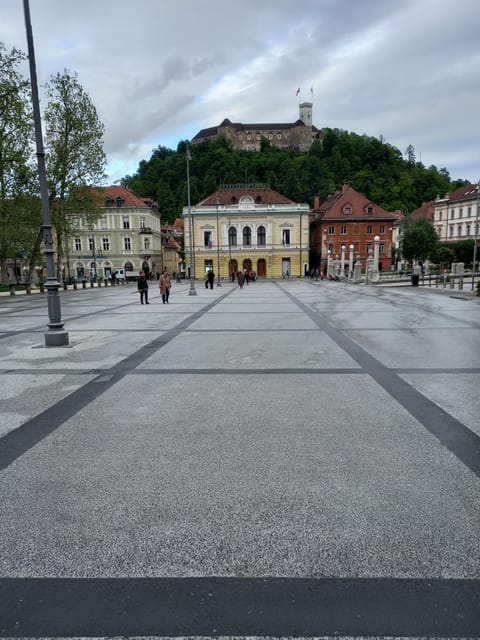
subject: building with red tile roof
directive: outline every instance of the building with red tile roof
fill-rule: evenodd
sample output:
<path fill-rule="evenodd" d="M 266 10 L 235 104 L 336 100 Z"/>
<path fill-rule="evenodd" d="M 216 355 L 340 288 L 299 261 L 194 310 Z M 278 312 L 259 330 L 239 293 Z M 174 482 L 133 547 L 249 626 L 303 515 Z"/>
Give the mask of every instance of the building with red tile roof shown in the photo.
<path fill-rule="evenodd" d="M 479 184 L 470 184 L 461 187 L 443 197 L 437 197 L 434 202 L 434 218 L 433 223 L 441 241 L 446 242 L 452 242 L 462 240 L 478 238 L 479 229 L 480 199 Z"/>
<path fill-rule="evenodd" d="M 366 264 L 366 259 L 373 250 L 375 237 L 379 236 L 379 270 L 390 270 L 392 262 L 392 245 L 394 225 L 397 224 L 399 212 L 388 212 L 345 183 L 342 188 L 334 194 L 330 195 L 322 202 L 316 196 L 310 222 L 312 258 L 312 268 L 318 266 L 320 262 L 325 262 L 329 254 L 333 258 L 342 256 L 342 245 L 348 258 L 352 247 L 354 256 L 360 256 L 364 269 Z"/>
<path fill-rule="evenodd" d="M 191 208 L 184 207 L 183 212 L 185 223 L 185 257 L 187 274 L 193 271 L 196 278 L 202 278 L 206 272 L 212 270 L 224 280 L 236 275 L 240 271 L 255 272 L 259 278 L 273 278 L 288 274 L 295 277 L 303 276 L 308 266 L 308 222 L 310 209 L 308 203 L 296 203 L 265 185 L 225 185 Z"/>

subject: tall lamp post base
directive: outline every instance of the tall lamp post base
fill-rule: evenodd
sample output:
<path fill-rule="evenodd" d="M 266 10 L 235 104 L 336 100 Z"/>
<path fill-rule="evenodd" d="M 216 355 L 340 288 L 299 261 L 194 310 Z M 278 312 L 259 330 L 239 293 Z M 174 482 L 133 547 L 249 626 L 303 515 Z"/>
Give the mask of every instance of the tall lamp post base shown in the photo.
<path fill-rule="evenodd" d="M 197 295 L 197 291 L 196 291 L 193 278 L 191 278 L 190 281 L 190 286 L 189 295 L 192 296 Z"/>
<path fill-rule="evenodd" d="M 67 331 L 63 330 L 50 330 L 45 333 L 45 347 L 54 347 L 65 346 L 69 345 L 69 336 Z"/>

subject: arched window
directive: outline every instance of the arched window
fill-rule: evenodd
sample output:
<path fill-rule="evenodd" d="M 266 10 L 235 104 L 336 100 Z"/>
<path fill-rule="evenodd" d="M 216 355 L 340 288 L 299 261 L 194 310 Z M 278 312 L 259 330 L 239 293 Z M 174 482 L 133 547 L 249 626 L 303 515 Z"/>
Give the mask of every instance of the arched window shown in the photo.
<path fill-rule="evenodd" d="M 246 226 L 243 230 L 243 246 L 251 246 L 251 231 L 250 227 Z"/>
<path fill-rule="evenodd" d="M 229 245 L 231 247 L 236 247 L 237 245 L 237 231 L 235 227 L 231 226 L 228 231 Z"/>
<path fill-rule="evenodd" d="M 257 245 L 260 246 L 265 246 L 266 244 L 266 231 L 264 226 L 259 226 L 257 230 Z"/>

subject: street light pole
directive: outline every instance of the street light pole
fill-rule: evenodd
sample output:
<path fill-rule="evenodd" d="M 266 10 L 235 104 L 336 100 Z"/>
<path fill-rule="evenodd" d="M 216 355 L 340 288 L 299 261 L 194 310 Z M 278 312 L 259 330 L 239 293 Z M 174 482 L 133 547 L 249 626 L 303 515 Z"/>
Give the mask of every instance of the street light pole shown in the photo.
<path fill-rule="evenodd" d="M 232 279 L 232 272 L 233 274 L 232 265 L 232 257 L 231 236 L 231 219 L 229 219 L 228 234 L 229 254 L 229 277 L 231 281 Z"/>
<path fill-rule="evenodd" d="M 221 287 L 220 268 L 220 248 L 219 225 L 219 200 L 217 196 L 216 201 L 216 221 L 217 233 L 216 231 L 217 239 L 217 287 Z"/>
<path fill-rule="evenodd" d="M 45 159 L 43 144 L 36 69 L 34 47 L 29 4 L 29 0 L 24 0 L 24 12 L 32 93 L 32 102 L 36 141 L 38 169 L 40 187 L 44 249 L 47 271 L 47 278 L 45 284 L 47 291 L 47 304 L 49 316 L 48 331 L 45 335 L 45 346 L 64 346 L 69 344 L 68 333 L 63 329 L 64 325 L 61 319 L 61 311 L 60 300 L 58 291 L 60 286 L 55 273 L 54 253 L 52 232 L 46 176 Z"/>
<path fill-rule="evenodd" d="M 475 234 L 474 241 L 473 264 L 473 278 L 474 280 L 476 269 L 477 252 L 478 232 L 479 217 L 480 203 L 480 181 L 479 181 L 476 188 L 477 192 L 477 204 L 475 222 Z M 472 279 L 472 284 L 474 281 Z"/>
<path fill-rule="evenodd" d="M 190 175 L 189 164 L 191 157 L 188 142 L 187 143 L 186 157 L 187 171 L 187 200 L 189 223 L 189 230 L 190 240 L 189 244 L 190 254 L 190 286 L 189 295 L 197 295 L 194 282 L 195 278 L 195 274 L 193 250 L 193 234 L 192 213 L 191 209 L 190 186 Z"/>

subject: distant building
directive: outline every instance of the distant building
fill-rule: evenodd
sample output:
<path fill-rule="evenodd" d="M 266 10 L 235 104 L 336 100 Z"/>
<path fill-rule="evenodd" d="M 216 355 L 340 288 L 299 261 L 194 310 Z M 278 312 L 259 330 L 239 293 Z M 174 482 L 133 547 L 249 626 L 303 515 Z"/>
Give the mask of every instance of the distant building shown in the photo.
<path fill-rule="evenodd" d="M 479 185 L 471 184 L 459 188 L 443 197 L 437 197 L 434 202 L 434 218 L 433 222 L 438 235 L 442 242 L 451 242 L 468 239 L 473 239 L 478 236 L 478 229 L 480 201 Z"/>
<path fill-rule="evenodd" d="M 91 188 L 100 210 L 100 216 L 96 223 L 90 228 L 85 225 L 80 211 L 74 218 L 75 229 L 68 240 L 68 249 L 65 253 L 66 263 L 66 275 L 79 278 L 108 277 L 113 270 L 122 268 L 126 271 L 138 271 L 142 269 L 142 264 L 148 262 L 151 272 L 158 271 L 163 261 L 162 254 L 160 214 L 154 202 L 148 199 L 138 197 L 126 188 L 121 186 Z"/>
<path fill-rule="evenodd" d="M 364 270 L 368 256 L 373 253 L 375 236 L 380 237 L 379 248 L 379 270 L 390 270 L 392 263 L 392 243 L 394 228 L 397 224 L 399 219 L 399 212 L 388 212 L 345 183 L 342 188 L 334 194 L 329 196 L 320 204 L 318 196 L 315 200 L 311 221 L 312 257 L 312 267 L 318 266 L 319 262 L 325 263 L 329 256 L 333 259 L 341 256 L 343 244 L 348 259 L 351 245 L 355 257 L 360 256 Z"/>
<path fill-rule="evenodd" d="M 191 141 L 192 144 L 197 144 L 207 139 L 213 139 L 222 134 L 230 142 L 235 150 L 257 151 L 261 150 L 261 142 L 262 138 L 268 141 L 272 146 L 282 149 L 296 149 L 302 151 L 308 151 L 314 139 L 321 139 L 321 131 L 312 125 L 312 112 L 313 104 L 309 102 L 304 102 L 299 105 L 299 119 L 292 123 L 268 123 L 254 124 L 234 123 L 225 118 L 220 125 L 199 131 Z"/>
<path fill-rule="evenodd" d="M 182 272 L 183 268 L 181 253 L 183 245 L 183 228 L 184 222 L 182 218 L 177 218 L 173 224 L 162 224 L 161 228 L 163 257 L 163 267 L 167 269 L 170 275 L 176 275 Z"/>
<path fill-rule="evenodd" d="M 254 271 L 259 278 L 277 278 L 286 275 L 297 277 L 303 276 L 308 266 L 309 234 L 309 205 L 294 202 L 265 185 L 225 185 L 190 209 L 183 207 L 186 270 L 187 276 L 193 271 L 197 279 L 202 279 L 207 271 L 212 270 L 224 280 L 236 276 L 239 270 Z M 190 260 L 190 250 L 193 256 L 193 265 Z"/>

